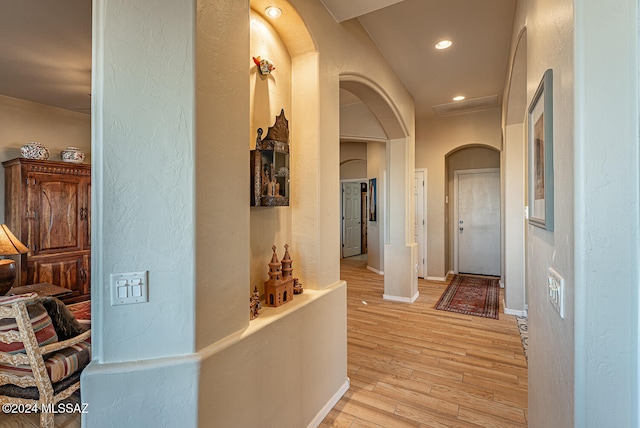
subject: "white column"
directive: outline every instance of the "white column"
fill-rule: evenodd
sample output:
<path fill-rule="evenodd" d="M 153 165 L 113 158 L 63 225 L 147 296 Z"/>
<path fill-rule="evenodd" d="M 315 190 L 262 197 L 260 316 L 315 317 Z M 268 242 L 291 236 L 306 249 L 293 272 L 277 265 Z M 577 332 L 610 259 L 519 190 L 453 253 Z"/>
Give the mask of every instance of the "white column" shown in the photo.
<path fill-rule="evenodd" d="M 412 182 L 415 169 L 413 153 L 409 138 L 390 140 L 387 144 L 387 181 L 385 185 L 385 209 L 386 213 L 384 259 L 384 299 L 408 302 L 414 302 L 418 298 L 417 265 L 417 244 L 413 242 L 412 218 L 414 214 L 412 192 Z"/>

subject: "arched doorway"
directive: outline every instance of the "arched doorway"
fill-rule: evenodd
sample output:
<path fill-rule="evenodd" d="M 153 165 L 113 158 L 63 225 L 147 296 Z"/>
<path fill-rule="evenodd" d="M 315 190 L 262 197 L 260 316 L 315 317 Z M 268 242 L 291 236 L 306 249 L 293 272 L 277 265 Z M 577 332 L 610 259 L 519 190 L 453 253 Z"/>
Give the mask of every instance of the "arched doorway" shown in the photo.
<path fill-rule="evenodd" d="M 445 155 L 446 195 L 450 202 L 447 206 L 448 242 L 448 253 L 449 263 L 455 273 L 467 273 L 499 276 L 501 271 L 500 250 L 500 199 L 500 153 L 495 147 L 478 144 L 459 147 Z"/>
<path fill-rule="evenodd" d="M 385 149 L 385 164 L 380 177 L 375 177 L 377 189 L 377 210 L 383 217 L 382 228 L 382 254 L 385 277 L 384 298 L 390 300 L 413 302 L 418 297 L 416 263 L 417 265 L 417 246 L 413 241 L 412 218 L 414 214 L 412 193 L 414 165 L 414 140 L 407 126 L 402 119 L 397 107 L 380 86 L 363 76 L 345 73 L 340 76 L 340 88 L 353 94 L 368 108 L 378 121 L 386 136 Z"/>

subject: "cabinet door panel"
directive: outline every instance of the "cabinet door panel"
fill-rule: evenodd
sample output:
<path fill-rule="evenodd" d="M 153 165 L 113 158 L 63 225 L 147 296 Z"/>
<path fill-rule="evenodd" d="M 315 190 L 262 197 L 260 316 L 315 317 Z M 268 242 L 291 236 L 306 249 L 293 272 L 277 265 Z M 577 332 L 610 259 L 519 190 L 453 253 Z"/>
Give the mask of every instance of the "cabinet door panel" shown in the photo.
<path fill-rule="evenodd" d="M 30 223 L 28 245 L 33 255 L 49 252 L 70 251 L 81 249 L 81 238 L 79 234 L 79 228 L 81 202 L 80 197 L 80 180 L 72 178 L 61 179 L 54 177 L 38 176 L 34 174 L 35 182 L 28 201 L 28 210 Z"/>
<path fill-rule="evenodd" d="M 28 284 L 45 282 L 69 289 L 73 291 L 73 296 L 88 294 L 88 273 L 85 264 L 89 258 L 87 254 L 76 254 L 63 257 L 48 257 L 41 259 L 34 259 L 32 258 L 28 260 L 27 279 Z"/>

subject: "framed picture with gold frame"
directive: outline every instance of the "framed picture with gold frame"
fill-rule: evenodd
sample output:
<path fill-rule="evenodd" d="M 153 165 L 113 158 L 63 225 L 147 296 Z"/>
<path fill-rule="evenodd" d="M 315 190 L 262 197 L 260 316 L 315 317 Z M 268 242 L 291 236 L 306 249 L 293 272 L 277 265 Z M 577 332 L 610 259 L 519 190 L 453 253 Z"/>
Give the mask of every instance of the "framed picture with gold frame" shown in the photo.
<path fill-rule="evenodd" d="M 546 70 L 529 107 L 528 112 L 528 180 L 529 224 L 551 231 L 554 231 L 554 184 L 553 161 L 553 74 L 552 69 Z"/>

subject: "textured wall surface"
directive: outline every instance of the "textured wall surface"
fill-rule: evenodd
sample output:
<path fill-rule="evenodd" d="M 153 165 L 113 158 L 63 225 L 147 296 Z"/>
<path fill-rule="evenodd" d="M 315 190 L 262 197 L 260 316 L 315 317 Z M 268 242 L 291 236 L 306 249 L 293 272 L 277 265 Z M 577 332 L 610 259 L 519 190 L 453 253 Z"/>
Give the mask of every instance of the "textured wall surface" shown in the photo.
<path fill-rule="evenodd" d="M 573 8 L 573 0 L 554 1 L 546 0 L 517 6 L 525 7 L 527 32 L 527 104 L 529 105 L 546 69 L 553 68 L 553 136 L 555 211 L 555 230 L 551 232 L 527 224 L 526 251 L 526 277 L 529 296 L 529 364 L 530 394 L 529 399 L 530 421 L 531 427 L 558 426 L 574 426 L 573 414 L 569 409 L 573 408 L 574 365 L 573 332 L 574 267 L 573 263 L 574 213 L 573 207 L 574 183 L 573 165 L 574 153 L 574 119 Z M 565 318 L 561 319 L 558 313 L 547 299 L 547 278 L 549 266 L 553 268 L 565 278 Z M 515 25 L 520 29 L 525 24 L 518 20 Z"/>
<path fill-rule="evenodd" d="M 182 358 L 195 351 L 195 289 L 194 118 L 195 95 L 194 62 L 195 4 L 190 0 L 168 3 L 149 0 L 134 2 L 103 0 L 94 3 L 93 123 L 92 242 L 92 325 L 93 363 L 83 374 L 83 398 L 97 409 L 84 422 L 89 426 L 173 426 L 170 420 L 193 426 L 196 419 L 193 403 L 197 388 L 197 358 Z M 149 302 L 129 305 L 111 306 L 110 273 L 148 271 Z M 176 406 L 176 390 L 182 392 Z"/>
<path fill-rule="evenodd" d="M 103 304 L 95 315 L 102 334 L 96 348 L 96 357 L 104 362 L 125 361 L 189 353 L 194 350 L 194 337 L 193 326 L 194 276 L 193 267 L 194 247 L 193 175 L 194 153 L 193 107 L 195 98 L 193 76 L 193 37 L 188 29 L 193 27 L 191 1 L 182 1 L 170 7 L 158 7 L 157 2 L 149 0 L 142 2 L 107 2 L 100 15 L 108 24 L 101 27 L 96 53 L 108 68 L 96 67 L 99 120 L 97 124 L 95 162 L 100 178 L 92 185 L 99 198 L 97 223 L 100 270 L 93 272 L 96 296 Z M 135 305 L 110 306 L 110 273 L 149 271 L 149 302 Z"/>
<path fill-rule="evenodd" d="M 638 344 L 640 265 L 640 170 L 638 65 L 639 61 L 639 3 L 634 0 L 624 0 L 616 2 L 589 2 L 576 0 L 574 4 L 575 88 L 574 202 L 575 218 L 574 291 L 565 297 L 574 301 L 575 372 L 575 426 L 639 426 Z M 565 76 L 561 73 L 559 79 L 564 83 Z"/>
<path fill-rule="evenodd" d="M 255 140 L 258 128 L 262 128 L 264 132 L 261 138 L 265 138 L 269 127 L 274 125 L 275 119 L 283 109 L 289 124 L 290 134 L 292 128 L 305 125 L 297 122 L 297 117 L 291 107 L 291 58 L 287 49 L 282 40 L 270 23 L 255 12 L 251 12 L 250 55 L 268 59 L 277 68 L 269 75 L 261 75 L 255 65 L 250 67 L 250 94 L 251 104 L 250 125 L 251 133 L 247 151 L 255 148 Z M 251 238 L 250 242 L 251 254 L 251 276 L 247 294 L 257 287 L 261 296 L 263 293 L 264 281 L 268 279 L 268 263 L 271 259 L 273 244 L 277 247 L 278 259 L 282 258 L 285 244 L 289 244 L 295 274 L 300 263 L 297 250 L 292 244 L 292 207 L 250 207 L 250 216 Z M 290 138 L 290 151 L 294 151 L 304 143 L 304 141 L 295 141 Z M 300 185 L 297 181 L 290 184 L 294 186 Z"/>

